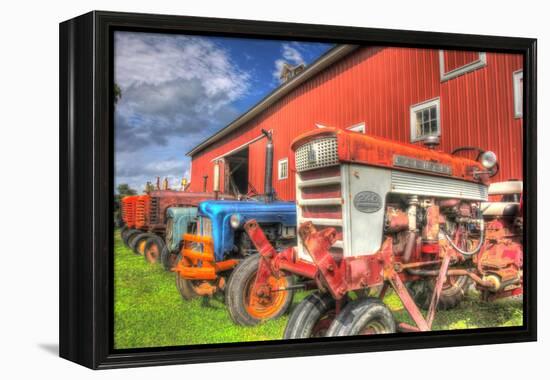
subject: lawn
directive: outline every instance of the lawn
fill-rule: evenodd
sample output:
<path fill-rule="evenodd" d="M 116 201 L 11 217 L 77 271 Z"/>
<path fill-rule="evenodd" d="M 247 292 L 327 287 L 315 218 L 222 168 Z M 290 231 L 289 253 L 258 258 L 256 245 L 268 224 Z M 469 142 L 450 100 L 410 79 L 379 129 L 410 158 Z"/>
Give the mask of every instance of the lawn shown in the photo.
<path fill-rule="evenodd" d="M 236 326 L 229 317 L 221 297 L 216 297 L 206 302 L 200 299 L 189 301 L 183 301 L 176 288 L 174 274 L 164 271 L 160 265 L 151 265 L 123 245 L 118 229 L 115 233 L 115 301 L 114 336 L 115 348 L 119 349 L 215 343 L 274 340 L 281 338 L 287 321 L 288 316 L 253 327 Z M 434 330 L 474 328 L 522 325 L 522 302 L 518 299 L 504 299 L 494 303 L 484 303 L 472 294 L 454 310 L 438 312 L 434 324 Z M 386 296 L 385 301 L 394 312 L 398 320 L 412 323 L 397 296 L 391 292 Z M 302 292 L 295 296 L 294 305 L 302 299 L 306 293 Z"/>

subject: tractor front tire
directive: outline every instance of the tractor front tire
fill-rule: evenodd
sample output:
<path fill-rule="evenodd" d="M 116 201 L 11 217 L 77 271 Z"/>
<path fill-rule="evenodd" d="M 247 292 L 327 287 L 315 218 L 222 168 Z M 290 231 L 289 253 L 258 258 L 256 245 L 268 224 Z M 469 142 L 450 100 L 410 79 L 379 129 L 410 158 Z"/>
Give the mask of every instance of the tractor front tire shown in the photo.
<path fill-rule="evenodd" d="M 291 304 L 294 294 L 293 290 L 278 291 L 272 292 L 262 297 L 251 294 L 255 280 L 260 258 L 260 254 L 255 254 L 247 257 L 238 264 L 231 274 L 225 292 L 225 300 L 231 319 L 237 324 L 245 326 L 252 326 L 256 325 L 262 321 L 278 318 L 286 312 Z M 272 276 L 268 280 L 269 288 L 287 288 L 293 284 L 293 278 L 289 276 L 282 277 L 278 279 Z"/>
<path fill-rule="evenodd" d="M 335 317 L 335 299 L 328 293 L 324 293 L 316 292 L 309 295 L 297 305 L 297 306 L 291 313 L 284 332 L 284 339 L 299 339 L 320 337 L 324 337 L 328 329 L 332 323 Z"/>
<path fill-rule="evenodd" d="M 173 252 L 170 251 L 169 246 L 165 244 L 161 253 L 161 257 L 160 259 L 164 269 L 167 271 L 169 271 L 176 265 L 177 261 L 177 253 Z"/>
<path fill-rule="evenodd" d="M 447 282 L 443 285 L 438 304 L 438 310 L 446 310 L 451 309 L 459 305 L 465 297 L 470 282 L 468 276 L 449 276 Z M 429 308 L 435 284 L 435 280 L 419 280 L 406 285 L 409 291 L 416 304 L 421 308 L 425 310 Z"/>
<path fill-rule="evenodd" d="M 181 296 L 185 300 L 191 300 L 199 296 L 194 289 L 193 283 L 189 280 L 183 279 L 176 271 L 176 286 Z M 178 255 L 174 265 L 177 265 L 182 258 L 181 254 Z"/>
<path fill-rule="evenodd" d="M 396 324 L 392 313 L 389 309 L 380 299 L 371 297 L 367 298 L 362 298 L 348 303 L 341 312 L 335 319 L 326 333 L 326 337 L 341 336 L 387 334 L 396 332 Z"/>
<path fill-rule="evenodd" d="M 149 237 L 145 245 L 144 256 L 146 261 L 152 264 L 159 262 L 160 260 L 161 253 L 165 245 L 164 240 L 157 235 L 153 235 Z"/>

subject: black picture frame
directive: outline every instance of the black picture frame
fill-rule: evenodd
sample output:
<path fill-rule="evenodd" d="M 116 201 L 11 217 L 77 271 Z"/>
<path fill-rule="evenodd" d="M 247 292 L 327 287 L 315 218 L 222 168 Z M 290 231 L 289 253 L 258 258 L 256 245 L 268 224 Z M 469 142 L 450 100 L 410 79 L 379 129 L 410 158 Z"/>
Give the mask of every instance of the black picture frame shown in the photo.
<path fill-rule="evenodd" d="M 537 297 L 536 284 L 537 262 L 537 242 L 536 81 L 536 39 L 318 25 L 193 17 L 93 11 L 60 24 L 60 296 L 60 356 L 93 369 L 191 363 L 409 349 L 535 341 L 537 336 Z M 524 325 L 520 327 L 480 329 L 381 336 L 259 342 L 192 346 L 153 349 L 113 350 L 113 187 L 113 103 L 112 86 L 113 34 L 115 30 L 147 31 L 257 38 L 284 39 L 364 44 L 510 52 L 522 54 L 524 58 L 524 147 L 523 151 L 524 189 L 524 247 L 525 251 L 524 300 Z"/>

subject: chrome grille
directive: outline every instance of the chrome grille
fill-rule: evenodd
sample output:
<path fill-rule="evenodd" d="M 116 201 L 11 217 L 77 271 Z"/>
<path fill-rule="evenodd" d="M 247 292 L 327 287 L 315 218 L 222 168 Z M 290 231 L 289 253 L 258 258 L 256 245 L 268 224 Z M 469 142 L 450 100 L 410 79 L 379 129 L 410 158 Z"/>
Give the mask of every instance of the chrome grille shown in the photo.
<path fill-rule="evenodd" d="M 212 223 L 210 219 L 205 217 L 201 217 L 200 220 L 200 229 L 202 236 L 212 236 Z"/>
<path fill-rule="evenodd" d="M 296 159 L 296 170 L 300 172 L 325 167 L 337 165 L 338 163 L 337 140 L 335 136 L 330 136 L 317 139 L 307 143 L 296 149 L 295 157 Z"/>
<path fill-rule="evenodd" d="M 157 197 L 151 197 L 149 201 L 150 203 L 149 207 L 150 219 L 150 223 L 153 224 L 160 224 L 160 199 Z"/>
<path fill-rule="evenodd" d="M 451 198 L 466 199 L 484 201 L 488 200 L 488 187 L 482 184 L 475 183 L 448 178 L 431 176 L 413 173 L 396 171 L 392 171 L 391 186 L 391 191 L 395 193 Z"/>

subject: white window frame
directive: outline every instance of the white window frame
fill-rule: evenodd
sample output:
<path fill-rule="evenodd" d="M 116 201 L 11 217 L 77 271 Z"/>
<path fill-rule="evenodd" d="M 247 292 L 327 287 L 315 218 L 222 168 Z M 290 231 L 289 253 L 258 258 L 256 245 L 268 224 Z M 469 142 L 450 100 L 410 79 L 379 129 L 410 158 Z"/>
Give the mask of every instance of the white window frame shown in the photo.
<path fill-rule="evenodd" d="M 448 72 L 445 72 L 445 64 L 444 49 L 439 51 L 440 74 L 440 78 L 441 82 L 443 82 L 481 68 L 487 66 L 487 60 L 485 52 L 478 52 L 478 59 L 469 63 L 465 65 L 454 69 Z"/>
<path fill-rule="evenodd" d="M 283 180 L 288 178 L 289 167 L 288 164 L 288 158 L 285 158 L 278 160 L 278 180 Z M 281 168 L 283 163 L 286 164 L 286 174 L 283 178 L 281 175 L 282 171 Z"/>
<path fill-rule="evenodd" d="M 366 129 L 365 122 L 362 122 L 351 126 L 346 129 L 348 130 L 363 133 L 363 134 L 366 133 Z"/>
<path fill-rule="evenodd" d="M 425 109 L 433 107 L 435 104 L 437 115 L 437 133 L 434 135 L 439 137 L 441 134 L 441 122 L 440 101 L 440 97 L 432 99 L 410 106 L 410 130 L 411 142 L 421 141 L 425 140 L 427 136 L 417 136 L 416 131 L 416 113 Z"/>
<path fill-rule="evenodd" d="M 523 93 L 521 88 L 519 84 L 520 80 L 523 80 L 523 69 L 513 72 L 513 81 L 514 103 L 514 118 L 522 118 L 523 114 Z"/>

